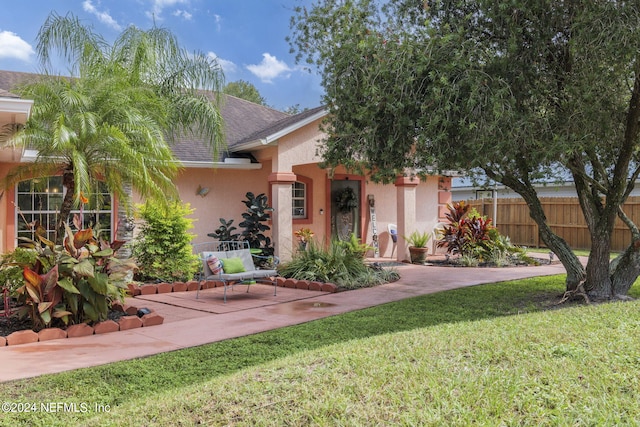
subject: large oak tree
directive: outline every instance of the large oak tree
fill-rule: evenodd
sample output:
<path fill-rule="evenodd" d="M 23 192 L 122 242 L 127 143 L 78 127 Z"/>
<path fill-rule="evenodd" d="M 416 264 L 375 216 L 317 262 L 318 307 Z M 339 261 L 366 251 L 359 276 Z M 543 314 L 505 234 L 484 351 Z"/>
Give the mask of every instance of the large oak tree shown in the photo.
<path fill-rule="evenodd" d="M 385 2 L 366 0 L 325 0 L 297 9 L 292 21 L 290 42 L 299 59 L 319 68 L 330 113 L 326 128 L 329 137 L 322 151 L 327 164 L 371 171 L 373 178 L 386 182 L 401 174 L 419 174 L 432 171 L 456 169 L 484 175 L 513 189 L 524 198 L 547 246 L 556 253 L 567 270 L 567 291 L 584 288 L 592 298 L 624 298 L 640 272 L 640 230 L 621 208 L 639 176 L 640 90 L 640 3 L 615 0 L 515 1 L 475 0 L 392 0 Z M 564 240 L 550 229 L 536 192 L 536 183 L 568 174 L 572 176 L 593 244 L 585 269 Z M 618 217 L 630 228 L 632 237 L 626 251 L 611 263 L 609 259 L 611 236 Z"/>

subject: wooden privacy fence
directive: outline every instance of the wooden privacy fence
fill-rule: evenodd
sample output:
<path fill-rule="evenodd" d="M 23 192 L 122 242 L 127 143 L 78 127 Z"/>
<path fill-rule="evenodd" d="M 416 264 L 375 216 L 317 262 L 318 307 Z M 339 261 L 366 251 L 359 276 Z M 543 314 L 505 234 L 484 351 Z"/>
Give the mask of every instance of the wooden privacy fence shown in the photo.
<path fill-rule="evenodd" d="M 575 249 L 590 249 L 591 242 L 587 227 L 577 198 L 566 197 L 560 198 L 549 197 L 540 199 L 550 227 L 558 235 L 567 241 L 570 246 Z M 539 247 L 545 246 L 539 237 L 538 226 L 531 218 L 529 214 L 529 209 L 523 199 L 517 198 L 498 198 L 496 220 L 494 222 L 501 234 L 510 237 L 512 243 L 520 246 Z M 631 235 L 627 227 L 618 219 L 615 226 L 612 238 L 612 251 L 623 251 L 629 244 Z M 480 214 L 493 218 L 493 199 L 480 199 L 478 200 L 467 200 L 468 204 L 477 209 Z M 640 220 L 640 197 L 630 197 L 624 207 L 626 213 L 637 225 Z"/>

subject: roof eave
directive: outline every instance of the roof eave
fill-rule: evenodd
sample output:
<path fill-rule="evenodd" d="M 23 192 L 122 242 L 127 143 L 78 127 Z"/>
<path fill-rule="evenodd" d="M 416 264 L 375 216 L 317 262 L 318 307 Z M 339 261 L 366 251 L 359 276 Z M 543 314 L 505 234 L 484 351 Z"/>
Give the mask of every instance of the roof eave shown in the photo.
<path fill-rule="evenodd" d="M 258 163 L 228 163 L 224 162 L 202 161 L 180 161 L 179 164 L 186 168 L 205 168 L 224 169 L 247 170 L 257 170 L 262 168 L 262 164 Z"/>
<path fill-rule="evenodd" d="M 0 100 L 0 112 L 12 114 L 20 114 L 24 115 L 24 120 L 28 119 L 34 102 L 33 100 L 14 98 L 10 98 L 2 97 Z"/>
<path fill-rule="evenodd" d="M 231 152 L 247 151 L 270 145 L 277 145 L 277 141 L 281 138 L 315 121 L 327 115 L 329 111 L 325 110 L 322 110 L 279 131 L 267 136 L 264 138 L 257 139 L 230 147 Z"/>

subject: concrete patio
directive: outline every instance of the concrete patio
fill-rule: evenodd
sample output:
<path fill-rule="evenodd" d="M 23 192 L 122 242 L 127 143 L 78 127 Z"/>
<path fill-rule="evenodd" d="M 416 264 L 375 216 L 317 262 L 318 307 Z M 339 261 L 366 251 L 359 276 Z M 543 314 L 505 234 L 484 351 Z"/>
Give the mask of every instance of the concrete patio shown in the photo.
<path fill-rule="evenodd" d="M 222 302 L 222 288 L 202 290 L 198 300 L 195 292 L 182 292 L 136 297 L 131 305 L 153 309 L 165 319 L 162 325 L 83 337 L 47 341 L 0 348 L 0 381 L 7 381 L 116 362 L 210 343 L 266 331 L 421 295 L 458 288 L 502 281 L 566 273 L 561 264 L 533 267 L 491 268 L 470 268 L 458 269 L 452 274 L 453 267 L 404 265 L 397 268 L 402 277 L 399 281 L 375 287 L 336 293 L 330 293 L 278 287 L 277 296 L 273 296 L 273 287 L 265 285 L 253 285 L 247 294 L 245 286 L 238 286 L 228 294 L 227 305 Z"/>

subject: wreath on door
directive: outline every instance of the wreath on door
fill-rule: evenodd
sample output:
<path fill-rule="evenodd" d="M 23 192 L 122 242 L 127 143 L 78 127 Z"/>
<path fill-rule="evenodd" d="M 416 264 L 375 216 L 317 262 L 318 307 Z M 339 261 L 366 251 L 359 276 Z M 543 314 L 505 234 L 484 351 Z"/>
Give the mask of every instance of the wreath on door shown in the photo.
<path fill-rule="evenodd" d="M 348 187 L 339 192 L 336 197 L 336 204 L 339 210 L 344 213 L 351 211 L 358 206 L 358 202 L 357 197 L 355 192 L 352 188 Z"/>

